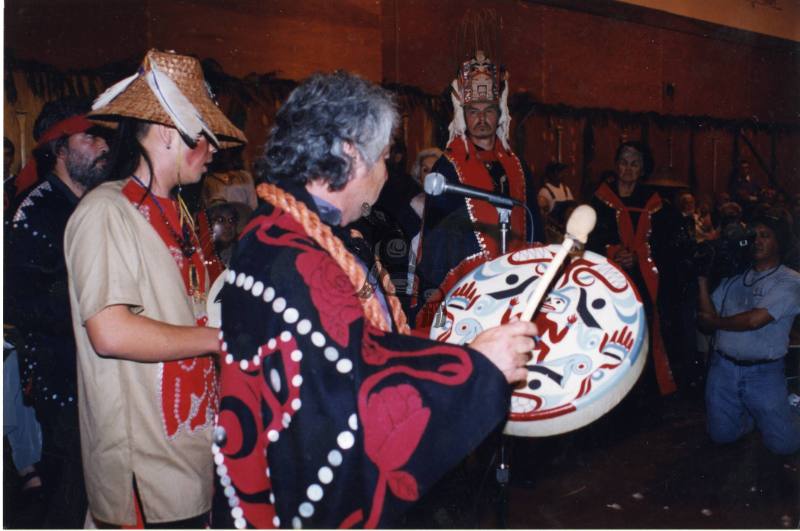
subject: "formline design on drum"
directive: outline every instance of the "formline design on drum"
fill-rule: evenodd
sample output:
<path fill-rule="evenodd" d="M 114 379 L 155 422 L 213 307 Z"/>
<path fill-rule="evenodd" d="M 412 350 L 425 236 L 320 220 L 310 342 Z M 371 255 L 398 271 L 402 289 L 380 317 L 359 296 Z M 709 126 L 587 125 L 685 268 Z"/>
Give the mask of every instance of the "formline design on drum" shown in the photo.
<path fill-rule="evenodd" d="M 539 331 L 524 387 L 515 389 L 505 430 L 508 435 L 540 437 L 565 433 L 589 424 L 613 408 L 631 389 L 641 373 L 647 357 L 648 329 L 642 300 L 634 285 L 621 269 L 600 255 L 586 251 L 581 258 L 572 258 L 533 317 Z M 457 283 L 446 295 L 440 308 L 444 316 L 443 323 L 431 328 L 430 338 L 461 345 L 468 343 L 485 329 L 507 322 L 523 313 L 525 303 L 542 278 L 560 245 L 532 247 L 504 255 L 475 268 Z"/>

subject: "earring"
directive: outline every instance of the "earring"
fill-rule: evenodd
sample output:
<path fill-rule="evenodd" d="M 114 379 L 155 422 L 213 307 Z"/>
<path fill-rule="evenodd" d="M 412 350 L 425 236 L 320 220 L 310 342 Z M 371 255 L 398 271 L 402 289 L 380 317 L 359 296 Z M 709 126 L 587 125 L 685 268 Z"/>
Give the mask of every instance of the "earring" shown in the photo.
<path fill-rule="evenodd" d="M 171 143 L 167 143 L 165 147 L 166 147 L 167 150 L 170 150 L 171 148 Z"/>

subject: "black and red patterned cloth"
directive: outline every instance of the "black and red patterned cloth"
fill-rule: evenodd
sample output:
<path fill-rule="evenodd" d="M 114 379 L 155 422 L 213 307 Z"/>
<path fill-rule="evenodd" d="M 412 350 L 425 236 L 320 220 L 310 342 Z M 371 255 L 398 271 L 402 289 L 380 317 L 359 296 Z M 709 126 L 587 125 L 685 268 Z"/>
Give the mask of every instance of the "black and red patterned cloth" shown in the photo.
<path fill-rule="evenodd" d="M 507 415 L 510 389 L 500 371 L 479 352 L 410 335 L 383 331 L 367 322 L 355 289 L 332 257 L 312 240 L 289 214 L 266 204 L 258 210 L 243 233 L 222 290 L 221 375 L 221 406 L 214 446 L 214 458 L 235 527 L 395 527 L 404 512 L 450 469 L 471 452 Z M 287 190 L 317 214 L 315 203 L 303 187 Z M 346 230 L 330 227 L 347 243 Z"/>
<path fill-rule="evenodd" d="M 415 320 L 418 328 L 429 328 L 434 315 L 444 295 L 462 278 L 481 263 L 501 256 L 500 231 L 498 209 L 486 201 L 469 199 L 457 194 L 426 195 L 421 234 L 421 249 L 416 268 L 417 277 L 415 290 L 420 299 Z M 444 153 L 435 164 L 432 171 L 443 175 L 449 184 L 461 184 L 513 198 L 528 207 L 531 217 L 527 218 L 525 208 L 514 208 L 511 212 L 507 251 L 518 250 L 532 241 L 544 242 L 544 228 L 538 208 L 536 192 L 528 166 L 510 150 L 506 150 L 498 137 L 492 150 L 483 150 L 468 140 L 457 137 L 450 142 Z"/>
<path fill-rule="evenodd" d="M 665 263 L 665 256 L 668 252 L 668 235 L 673 232 L 669 225 L 671 219 L 665 209 L 660 195 L 654 190 L 638 184 L 630 196 L 622 197 L 618 195 L 617 188 L 601 182 L 592 200 L 592 205 L 597 214 L 597 223 L 587 242 L 587 248 L 613 260 L 619 250 L 624 248 L 633 251 L 637 257 L 635 267 L 627 271 L 643 298 L 650 323 L 650 347 L 656 383 L 662 396 L 675 392 L 676 387 L 661 332 L 661 322 L 657 305 L 659 286 L 659 265 Z"/>

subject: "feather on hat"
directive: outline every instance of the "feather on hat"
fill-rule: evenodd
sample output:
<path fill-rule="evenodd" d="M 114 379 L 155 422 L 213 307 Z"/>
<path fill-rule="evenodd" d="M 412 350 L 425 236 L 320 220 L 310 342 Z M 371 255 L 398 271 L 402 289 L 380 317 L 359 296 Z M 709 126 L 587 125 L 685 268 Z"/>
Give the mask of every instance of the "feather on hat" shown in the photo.
<path fill-rule="evenodd" d="M 177 129 L 186 143 L 193 146 L 201 134 L 206 134 L 212 144 L 222 149 L 246 143 L 246 138 L 243 132 L 232 124 L 215 103 L 205 82 L 199 61 L 192 57 L 151 49 L 146 55 L 138 71 L 110 87 L 96 99 L 88 116 L 91 120 L 113 127 L 120 118 L 127 117 L 163 124 Z"/>

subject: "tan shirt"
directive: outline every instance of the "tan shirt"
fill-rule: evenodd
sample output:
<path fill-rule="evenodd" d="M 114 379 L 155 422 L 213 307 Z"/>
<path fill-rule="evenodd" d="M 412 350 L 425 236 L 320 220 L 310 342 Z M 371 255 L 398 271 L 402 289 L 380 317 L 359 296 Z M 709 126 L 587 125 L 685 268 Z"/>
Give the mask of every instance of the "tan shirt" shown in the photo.
<path fill-rule="evenodd" d="M 147 317 L 176 325 L 195 325 L 195 312 L 174 260 L 164 243 L 146 219 L 120 192 L 125 182 L 105 183 L 85 196 L 68 222 L 65 235 L 65 253 L 69 276 L 69 288 L 72 311 L 78 358 L 78 400 L 84 473 L 91 512 L 98 520 L 119 525 L 135 525 L 132 484 L 135 476 L 146 521 L 156 523 L 192 518 L 209 510 L 212 496 L 213 464 L 210 450 L 213 424 L 213 411 L 199 411 L 207 420 L 194 430 L 185 422 L 173 434 L 168 434 L 165 416 L 170 397 L 162 397 L 163 363 L 144 363 L 101 357 L 93 350 L 85 326 L 86 321 L 108 306 L 122 304 Z"/>

